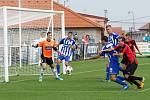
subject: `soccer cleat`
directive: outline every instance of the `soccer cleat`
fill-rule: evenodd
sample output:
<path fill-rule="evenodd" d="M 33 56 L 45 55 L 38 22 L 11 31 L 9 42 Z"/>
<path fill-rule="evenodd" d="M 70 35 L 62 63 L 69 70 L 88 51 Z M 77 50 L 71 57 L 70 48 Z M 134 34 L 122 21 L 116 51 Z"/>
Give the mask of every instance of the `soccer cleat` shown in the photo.
<path fill-rule="evenodd" d="M 139 86 L 138 86 L 134 89 L 143 89 Z"/>
<path fill-rule="evenodd" d="M 112 82 L 109 80 L 105 80 L 105 82 Z"/>
<path fill-rule="evenodd" d="M 144 85 L 145 77 L 142 77 L 142 80 L 140 82 L 140 88 L 144 88 Z"/>
<path fill-rule="evenodd" d="M 42 82 L 42 78 L 43 79 L 40 75 L 39 80 L 39 82 Z"/>
<path fill-rule="evenodd" d="M 130 87 L 128 85 L 124 85 L 123 88 L 123 90 L 126 90 Z"/>
<path fill-rule="evenodd" d="M 57 77 L 56 80 L 63 80 L 63 78 L 59 77 Z"/>

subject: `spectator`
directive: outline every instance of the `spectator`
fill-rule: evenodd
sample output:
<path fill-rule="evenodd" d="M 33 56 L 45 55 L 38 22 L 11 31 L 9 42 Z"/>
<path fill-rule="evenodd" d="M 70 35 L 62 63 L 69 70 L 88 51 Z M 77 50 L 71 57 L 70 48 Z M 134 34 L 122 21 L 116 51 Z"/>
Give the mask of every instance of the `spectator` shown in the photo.
<path fill-rule="evenodd" d="M 83 47 L 83 57 L 85 60 L 87 51 L 89 40 L 89 35 L 86 35 L 82 37 Z"/>
<path fill-rule="evenodd" d="M 74 36 L 74 39 L 76 43 L 76 49 L 75 49 L 73 54 L 75 54 L 73 56 L 74 60 L 79 60 L 80 58 L 80 49 L 78 36 L 76 33 Z"/>
<path fill-rule="evenodd" d="M 89 42 L 89 35 L 85 35 L 84 37 L 83 35 L 82 41 L 84 44 L 88 44 Z"/>
<path fill-rule="evenodd" d="M 150 40 L 150 35 L 149 34 L 145 34 L 145 37 L 143 39 L 144 41 L 149 42 Z"/>

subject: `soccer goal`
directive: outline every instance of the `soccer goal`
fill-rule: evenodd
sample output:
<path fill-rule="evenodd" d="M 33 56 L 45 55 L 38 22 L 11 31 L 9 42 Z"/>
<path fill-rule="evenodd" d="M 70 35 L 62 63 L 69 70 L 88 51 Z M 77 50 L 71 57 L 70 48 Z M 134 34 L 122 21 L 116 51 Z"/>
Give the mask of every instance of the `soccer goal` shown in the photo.
<path fill-rule="evenodd" d="M 30 9 L 26 8 L 8 7 L 5 6 L 0 8 L 0 81 L 9 82 L 9 78 L 10 76 L 21 75 L 37 75 L 39 72 L 39 67 L 38 65 L 40 57 L 39 58 L 40 50 L 38 49 L 32 48 L 32 44 L 41 41 L 46 36 L 46 32 L 50 31 L 54 34 L 52 34 L 54 40 L 58 41 L 63 37 L 65 36 L 64 15 L 64 11 L 54 11 L 48 10 Z"/>

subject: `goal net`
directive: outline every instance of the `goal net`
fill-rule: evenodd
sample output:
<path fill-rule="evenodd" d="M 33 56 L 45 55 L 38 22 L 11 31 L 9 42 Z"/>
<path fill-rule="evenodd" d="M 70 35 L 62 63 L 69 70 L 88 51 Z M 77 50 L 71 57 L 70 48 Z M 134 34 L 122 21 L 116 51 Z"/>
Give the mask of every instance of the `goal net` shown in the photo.
<path fill-rule="evenodd" d="M 33 49 L 32 44 L 37 43 L 45 38 L 48 31 L 50 31 L 54 34 L 52 34 L 54 40 L 58 41 L 63 37 L 65 36 L 64 19 L 64 13 L 65 12 L 61 11 L 41 10 L 37 9 L 20 8 L 14 7 L 1 7 L 0 10 L 0 81 L 8 82 L 10 78 L 9 79 L 10 76 L 23 75 L 35 75 L 39 74 L 39 68 L 40 52 L 41 52 L 40 48 L 34 48 Z M 47 69 L 47 73 L 50 73 L 49 69 L 48 71 Z"/>

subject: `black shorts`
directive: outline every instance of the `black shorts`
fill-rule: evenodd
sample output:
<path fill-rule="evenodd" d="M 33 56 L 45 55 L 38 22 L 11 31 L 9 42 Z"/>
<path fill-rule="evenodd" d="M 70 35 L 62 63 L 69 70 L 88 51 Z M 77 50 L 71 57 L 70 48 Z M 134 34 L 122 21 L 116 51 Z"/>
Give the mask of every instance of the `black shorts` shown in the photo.
<path fill-rule="evenodd" d="M 134 75 L 135 70 L 136 71 L 138 64 L 137 65 L 135 61 L 134 63 L 127 64 L 127 66 L 125 70 L 123 72 L 125 73 L 123 74 Z"/>
<path fill-rule="evenodd" d="M 42 63 L 47 63 L 49 65 L 53 64 L 52 56 L 51 58 L 44 57 L 43 54 L 42 56 L 41 54 Z"/>

